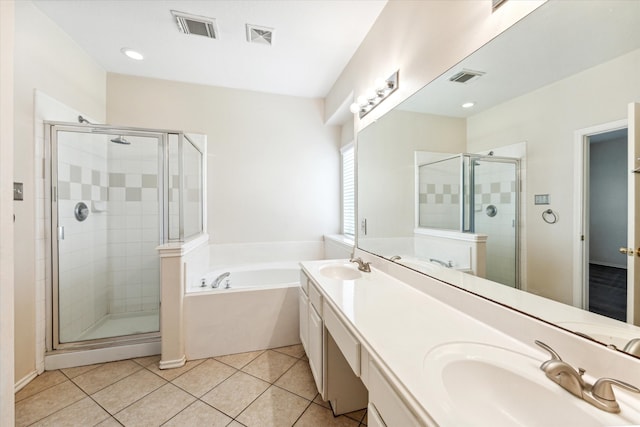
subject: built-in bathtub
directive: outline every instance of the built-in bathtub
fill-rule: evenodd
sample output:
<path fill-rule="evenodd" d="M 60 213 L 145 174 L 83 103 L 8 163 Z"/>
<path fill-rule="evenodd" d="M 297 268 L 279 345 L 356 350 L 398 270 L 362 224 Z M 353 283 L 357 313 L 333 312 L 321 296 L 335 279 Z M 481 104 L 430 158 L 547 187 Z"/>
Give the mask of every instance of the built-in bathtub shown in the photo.
<path fill-rule="evenodd" d="M 190 360 L 291 345 L 299 344 L 298 297 L 299 277 L 300 267 L 296 262 L 272 263 L 222 267 L 217 267 L 188 283 L 184 303 L 184 333 L 186 358 Z M 229 288 L 226 279 L 221 281 L 219 288 L 213 289 L 211 285 L 215 278 L 228 272 Z"/>

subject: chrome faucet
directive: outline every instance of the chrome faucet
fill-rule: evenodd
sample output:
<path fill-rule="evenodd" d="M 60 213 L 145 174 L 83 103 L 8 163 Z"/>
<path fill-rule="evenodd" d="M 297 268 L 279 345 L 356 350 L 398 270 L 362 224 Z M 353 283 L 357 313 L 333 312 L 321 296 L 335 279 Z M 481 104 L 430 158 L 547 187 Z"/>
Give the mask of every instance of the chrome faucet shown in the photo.
<path fill-rule="evenodd" d="M 623 349 L 623 351 L 635 356 L 640 356 L 640 338 L 636 338 L 631 340 L 627 343 Z"/>
<path fill-rule="evenodd" d="M 540 341 L 536 340 L 536 344 L 550 353 L 551 358 L 540 365 L 540 369 L 544 371 L 547 377 L 577 397 L 602 410 L 613 413 L 620 413 L 620 407 L 616 400 L 612 387 L 614 385 L 636 393 L 640 393 L 640 389 L 628 383 L 618 380 L 610 378 L 601 378 L 595 381 L 593 385 L 586 382 L 583 377 L 585 370 L 581 368 L 576 369 L 562 360 L 558 354 L 551 347 Z"/>
<path fill-rule="evenodd" d="M 394 262 L 400 260 L 401 258 L 402 257 L 398 255 L 394 255 L 389 258 L 389 260 Z"/>
<path fill-rule="evenodd" d="M 358 270 L 365 272 L 371 272 L 370 266 L 370 262 L 364 262 L 360 257 L 356 258 L 351 257 L 350 262 L 356 263 L 358 266 Z"/>
<path fill-rule="evenodd" d="M 221 282 L 226 278 L 230 276 L 230 272 L 226 272 L 222 274 L 221 274 L 212 281 L 211 286 L 213 288 L 218 288 Z"/>
<path fill-rule="evenodd" d="M 445 262 L 438 259 L 433 258 L 429 258 L 429 261 L 432 262 L 439 264 L 447 268 L 452 268 L 453 266 L 453 262 L 451 261 Z"/>

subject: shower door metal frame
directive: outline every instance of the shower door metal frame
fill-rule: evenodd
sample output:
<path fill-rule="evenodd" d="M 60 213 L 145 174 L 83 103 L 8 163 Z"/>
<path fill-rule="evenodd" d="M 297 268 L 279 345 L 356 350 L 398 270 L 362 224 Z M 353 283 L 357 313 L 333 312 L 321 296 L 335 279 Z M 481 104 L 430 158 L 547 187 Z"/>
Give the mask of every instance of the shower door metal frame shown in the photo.
<path fill-rule="evenodd" d="M 158 340 L 160 332 L 153 332 L 63 343 L 59 342 L 59 297 L 58 206 L 57 194 L 58 172 L 57 164 L 58 144 L 57 132 L 62 131 L 91 134 L 120 135 L 153 138 L 158 139 L 158 179 L 163 185 L 158 187 L 159 213 L 161 225 L 158 231 L 158 243 L 162 244 L 168 241 L 168 178 L 165 173 L 168 160 L 168 134 L 184 135 L 179 131 L 173 131 L 104 125 L 68 123 L 64 122 L 45 121 L 45 162 L 44 166 L 45 188 L 45 199 L 49 200 L 50 220 L 45 222 L 47 226 L 45 232 L 49 241 L 47 247 L 47 256 L 51 261 L 49 267 L 50 274 L 47 282 L 45 299 L 47 324 L 46 343 L 47 351 L 100 348 L 125 344 L 134 344 Z"/>

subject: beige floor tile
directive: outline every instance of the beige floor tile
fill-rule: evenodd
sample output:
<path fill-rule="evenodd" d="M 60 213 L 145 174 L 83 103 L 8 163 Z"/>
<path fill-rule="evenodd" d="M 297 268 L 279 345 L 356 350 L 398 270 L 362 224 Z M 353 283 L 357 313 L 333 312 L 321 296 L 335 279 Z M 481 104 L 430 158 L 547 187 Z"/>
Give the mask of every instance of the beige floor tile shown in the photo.
<path fill-rule="evenodd" d="M 68 380 L 66 376 L 62 374 L 58 369 L 54 371 L 46 371 L 35 378 L 19 391 L 15 394 L 15 401 L 17 402 L 48 388 Z"/>
<path fill-rule="evenodd" d="M 108 363 L 75 377 L 72 381 L 88 394 L 92 394 L 143 368 L 131 360 L 120 361 Z"/>
<path fill-rule="evenodd" d="M 227 426 L 230 427 L 246 427 L 245 425 L 238 422 L 239 421 L 234 420 Z"/>
<path fill-rule="evenodd" d="M 158 363 L 152 363 L 145 368 L 151 371 L 165 379 L 169 381 L 173 380 L 179 376 L 192 369 L 205 361 L 207 359 L 199 359 L 197 360 L 187 361 L 182 367 L 163 370 L 159 369 Z"/>
<path fill-rule="evenodd" d="M 81 366 L 77 367 L 67 368 L 61 369 L 61 372 L 65 374 L 67 377 L 72 379 L 76 377 L 92 370 L 100 367 L 105 364 L 97 364 Z"/>
<path fill-rule="evenodd" d="M 367 424 L 368 426 L 368 412 L 365 412 L 365 414 L 363 420 L 362 419 L 361 424 L 366 426 Z"/>
<path fill-rule="evenodd" d="M 116 418 L 110 417 L 109 418 L 102 422 L 96 425 L 95 427 L 119 427 L 123 426 L 115 419 Z"/>
<path fill-rule="evenodd" d="M 355 427 L 359 426 L 359 422 L 345 416 L 334 417 L 334 416 L 331 410 L 312 403 L 295 424 L 295 427 L 316 427 L 320 426 L 325 427 Z"/>
<path fill-rule="evenodd" d="M 202 396 L 226 379 L 238 371 L 227 365 L 212 359 L 208 359 L 171 382 L 186 391 L 198 397 Z"/>
<path fill-rule="evenodd" d="M 140 399 L 167 383 L 167 381 L 147 370 L 141 369 L 133 374 L 93 394 L 92 398 L 97 402 L 111 414 L 115 414 Z"/>
<path fill-rule="evenodd" d="M 172 384 L 168 383 L 115 415 L 115 418 L 125 426 L 159 426 L 170 419 L 181 411 L 195 401 L 195 398 Z"/>
<path fill-rule="evenodd" d="M 162 426 L 165 427 L 203 426 L 218 427 L 226 426 L 233 420 L 231 418 L 204 403 L 200 401 L 196 401 Z"/>
<path fill-rule="evenodd" d="M 300 397 L 274 386 L 272 386 L 257 399 L 244 411 L 237 418 L 237 420 L 249 427 L 276 427 L 291 426 L 304 411 L 310 403 L 306 400 Z"/>
<path fill-rule="evenodd" d="M 248 352 L 228 355 L 216 357 L 214 359 L 239 369 L 243 368 L 246 365 L 264 352 L 264 350 L 260 350 L 258 351 Z"/>
<path fill-rule="evenodd" d="M 303 348 L 302 344 L 297 344 L 295 345 L 276 348 L 272 350 L 282 353 L 298 358 L 302 358 L 305 354 L 304 348 Z"/>
<path fill-rule="evenodd" d="M 308 362 L 299 360 L 296 364 L 278 379 L 274 384 L 296 394 L 309 400 L 313 400 L 318 393 L 318 391 L 311 371 Z"/>
<path fill-rule="evenodd" d="M 133 359 L 133 361 L 141 365 L 142 366 L 146 367 L 150 365 L 155 363 L 156 365 L 160 360 L 160 355 L 155 355 L 151 356 L 143 357 Z"/>
<path fill-rule="evenodd" d="M 33 425 L 41 427 L 48 426 L 56 427 L 65 426 L 92 426 L 110 418 L 110 415 L 90 398 L 85 396 L 85 398 L 71 405 L 66 407 Z"/>
<path fill-rule="evenodd" d="M 245 372 L 271 383 L 275 381 L 291 367 L 297 362 L 297 359 L 287 355 L 270 350 L 267 350 L 242 369 Z"/>
<path fill-rule="evenodd" d="M 22 400 L 15 405 L 15 426 L 21 426 L 28 425 L 40 420 L 86 397 L 86 395 L 74 384 L 70 381 L 66 381 L 61 383 Z"/>
<path fill-rule="evenodd" d="M 269 388 L 270 384 L 243 372 L 239 371 L 230 377 L 201 398 L 203 400 L 231 417 L 235 417 L 258 397 L 262 393 Z"/>
<path fill-rule="evenodd" d="M 329 402 L 323 400 L 320 394 L 318 393 L 313 401 L 315 403 L 326 408 L 331 408 Z"/>
<path fill-rule="evenodd" d="M 366 409 L 361 409 L 363 410 L 360 410 L 344 414 L 347 417 L 357 421 L 360 422 L 364 419 L 366 413 Z"/>

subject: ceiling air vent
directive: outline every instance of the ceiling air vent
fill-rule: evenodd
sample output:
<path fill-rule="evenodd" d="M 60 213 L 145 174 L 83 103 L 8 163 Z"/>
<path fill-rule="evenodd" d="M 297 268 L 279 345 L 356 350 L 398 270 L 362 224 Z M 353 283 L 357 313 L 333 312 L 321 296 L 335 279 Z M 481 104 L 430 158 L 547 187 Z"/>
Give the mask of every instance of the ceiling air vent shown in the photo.
<path fill-rule="evenodd" d="M 194 34 L 214 39 L 218 39 L 218 31 L 215 23 L 215 19 L 201 16 L 187 14 L 173 10 L 171 12 L 175 18 L 180 31 L 186 34 Z"/>
<path fill-rule="evenodd" d="M 468 70 L 462 70 L 449 78 L 449 81 L 460 83 L 468 83 L 480 77 L 485 74 L 484 72 Z"/>
<path fill-rule="evenodd" d="M 247 41 L 250 43 L 262 44 L 267 45 L 272 45 L 273 33 L 274 29 L 270 28 L 257 26 L 249 24 L 246 24 L 246 29 Z"/>

